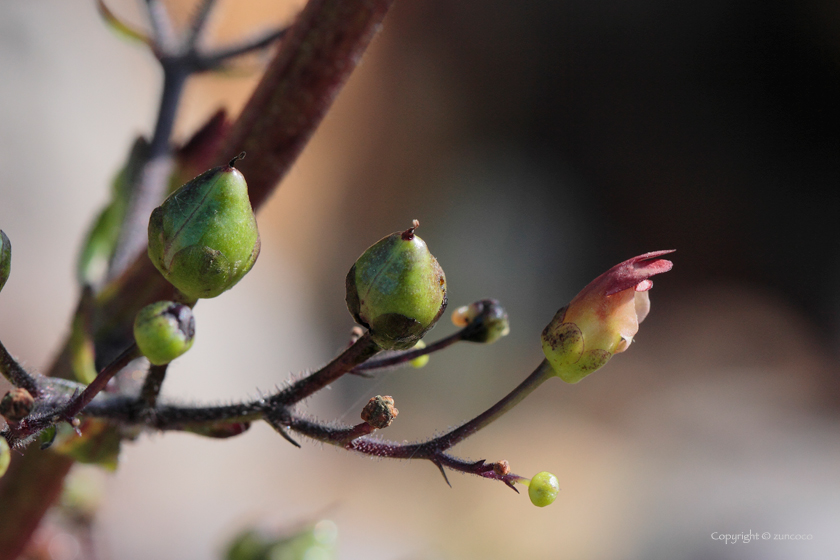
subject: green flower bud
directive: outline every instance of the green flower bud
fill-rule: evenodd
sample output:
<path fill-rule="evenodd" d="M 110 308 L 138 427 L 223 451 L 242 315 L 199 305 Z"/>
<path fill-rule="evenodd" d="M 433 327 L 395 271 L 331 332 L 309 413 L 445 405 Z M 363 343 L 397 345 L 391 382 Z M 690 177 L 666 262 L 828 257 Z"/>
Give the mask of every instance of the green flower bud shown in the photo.
<path fill-rule="evenodd" d="M 162 301 L 146 306 L 137 314 L 134 325 L 134 334 L 137 345 L 144 356 L 154 365 L 161 365 L 166 364 L 188 351 L 193 343 L 195 331 L 195 321 L 191 310 L 188 306 L 168 301 Z"/>
<path fill-rule="evenodd" d="M 455 326 L 462 327 L 468 327 L 462 334 L 461 340 L 490 344 L 509 334 L 510 330 L 507 313 L 496 299 L 485 299 L 473 303 L 468 306 L 463 306 L 455 310 L 452 315 L 452 321 Z"/>
<path fill-rule="evenodd" d="M 413 227 L 403 232 L 394 233 L 382 239 L 364 252 L 349 271 L 346 280 L 346 298 L 348 309 L 358 323 L 368 328 L 373 340 L 383 348 L 402 350 L 412 348 L 435 323 L 443 312 L 447 304 L 445 275 L 437 261 L 430 253 L 424 241 L 413 233 L 419 222 L 415 219 Z"/>
<path fill-rule="evenodd" d="M 10 275 L 11 257 L 11 244 L 6 234 L 0 229 L 0 290 L 2 290 Z"/>
<path fill-rule="evenodd" d="M 427 354 L 425 354 L 409 361 L 409 364 L 414 368 L 420 369 L 426 366 L 430 360 L 430 356 Z M 416 344 L 411 350 L 417 350 L 424 349 L 426 345 L 423 340 L 419 340 Z"/>
<path fill-rule="evenodd" d="M 8 468 L 11 461 L 11 452 L 8 443 L 4 437 L 0 436 L 0 478 L 4 475 Z"/>
<path fill-rule="evenodd" d="M 539 473 L 532 478 L 529 484 L 528 492 L 531 502 L 538 507 L 544 507 L 554 502 L 559 492 L 559 484 L 558 480 L 553 474 L 544 471 Z"/>
<path fill-rule="evenodd" d="M 149 223 L 149 257 L 164 277 L 185 295 L 194 299 L 215 297 L 234 286 L 253 267 L 260 250 L 260 239 L 245 180 L 241 173 L 233 167 L 236 157 L 229 165 L 211 169 L 182 186 L 153 211 Z"/>

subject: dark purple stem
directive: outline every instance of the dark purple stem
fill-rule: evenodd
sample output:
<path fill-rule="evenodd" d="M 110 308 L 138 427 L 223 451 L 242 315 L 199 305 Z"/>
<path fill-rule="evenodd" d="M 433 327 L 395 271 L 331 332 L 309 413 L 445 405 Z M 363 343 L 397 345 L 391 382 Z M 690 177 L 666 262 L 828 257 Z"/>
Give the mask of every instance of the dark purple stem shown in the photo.
<path fill-rule="evenodd" d="M 424 348 L 417 349 L 396 353 L 393 355 L 374 360 L 370 360 L 355 367 L 352 372 L 370 371 L 369 370 L 385 368 L 406 363 L 417 358 L 446 348 L 462 340 L 462 331 L 459 331 L 436 342 Z"/>
<path fill-rule="evenodd" d="M 366 333 L 348 348 L 324 367 L 307 377 L 296 382 L 268 400 L 269 406 L 287 406 L 298 402 L 320 390 L 361 364 L 380 351 L 381 349 L 372 339 L 369 333 Z"/>
<path fill-rule="evenodd" d="M 133 344 L 99 372 L 95 379 L 89 384 L 81 394 L 76 397 L 63 409 L 62 414 L 65 419 L 70 419 L 75 417 L 86 406 L 90 403 L 97 394 L 104 390 L 110 380 L 133 360 L 141 356 L 136 344 Z"/>

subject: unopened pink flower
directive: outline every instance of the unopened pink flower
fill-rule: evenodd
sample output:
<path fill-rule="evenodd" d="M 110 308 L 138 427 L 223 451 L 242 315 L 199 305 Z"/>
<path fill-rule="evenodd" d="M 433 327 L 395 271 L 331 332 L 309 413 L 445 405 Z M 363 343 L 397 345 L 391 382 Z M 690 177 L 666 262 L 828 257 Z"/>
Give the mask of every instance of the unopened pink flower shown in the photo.
<path fill-rule="evenodd" d="M 622 352 L 628 348 L 650 308 L 648 292 L 653 286 L 650 277 L 670 270 L 673 265 L 669 260 L 658 258 L 674 251 L 667 250 L 648 253 L 630 259 L 615 266 L 591 282 L 568 305 L 557 313 L 542 335 L 544 353 L 558 376 L 570 383 L 574 383 L 601 367 L 616 353 Z"/>

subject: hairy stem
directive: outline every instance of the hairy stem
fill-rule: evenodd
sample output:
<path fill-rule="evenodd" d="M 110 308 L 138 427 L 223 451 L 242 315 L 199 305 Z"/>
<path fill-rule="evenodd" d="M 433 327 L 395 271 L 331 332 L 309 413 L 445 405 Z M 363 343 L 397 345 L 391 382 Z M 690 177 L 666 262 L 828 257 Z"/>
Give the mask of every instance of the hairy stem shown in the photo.
<path fill-rule="evenodd" d="M 168 363 L 161 365 L 152 365 L 147 374 L 140 392 L 140 401 L 144 409 L 153 409 L 156 405 L 159 394 L 168 369 Z"/>
<path fill-rule="evenodd" d="M 381 350 L 381 349 L 372 339 L 368 331 L 332 361 L 316 372 L 305 378 L 294 383 L 269 400 L 269 405 L 280 405 L 287 406 L 299 402 L 333 382 L 359 365 Z"/>
<path fill-rule="evenodd" d="M 195 426 L 223 422 L 238 422 L 259 420 L 269 413 L 277 413 L 313 394 L 339 378 L 380 350 L 379 346 L 371 340 L 369 335 L 365 334 L 324 367 L 293 383 L 286 388 L 269 397 L 248 402 L 228 405 L 200 407 L 192 407 L 173 405 L 157 405 L 150 416 L 154 428 L 162 430 L 180 429 L 187 425 Z M 116 396 L 102 401 L 93 403 L 83 412 L 88 415 L 112 419 L 127 423 L 144 423 L 147 419 L 136 415 L 135 400 L 122 396 Z"/>
<path fill-rule="evenodd" d="M 377 359 L 369 360 L 355 367 L 352 372 L 359 372 L 386 368 L 401 365 L 409 362 L 417 358 L 446 348 L 462 340 L 462 331 L 459 331 L 423 348 L 399 352 Z"/>
<path fill-rule="evenodd" d="M 40 392 L 37 384 L 35 380 L 8 352 L 4 345 L 0 341 L 0 371 L 7 380 L 13 385 L 27 390 L 33 397 L 37 397 Z"/>

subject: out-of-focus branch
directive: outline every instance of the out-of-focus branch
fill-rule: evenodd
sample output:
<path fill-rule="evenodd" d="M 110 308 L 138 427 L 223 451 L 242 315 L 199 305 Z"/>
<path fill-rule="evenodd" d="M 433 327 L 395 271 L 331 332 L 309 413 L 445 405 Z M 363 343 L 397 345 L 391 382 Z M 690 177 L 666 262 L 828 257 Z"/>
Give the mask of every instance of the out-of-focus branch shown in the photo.
<path fill-rule="evenodd" d="M 218 161 L 223 164 L 233 155 L 245 150 L 250 153 L 240 169 L 247 178 L 254 208 L 261 206 L 293 163 L 366 49 L 379 27 L 393 0 L 310 0 L 284 39 L 278 52 L 219 154 Z M 12 560 L 20 554 L 49 506 L 57 496 L 72 459 L 31 448 L 24 456 L 14 456 L 10 470 L 0 482 L 0 560 Z M 97 347 L 124 348 L 131 339 L 131 323 L 137 311 L 145 305 L 160 299 L 171 299 L 172 288 L 158 273 L 145 255 L 141 256 L 99 296 L 96 323 Z M 68 371 L 69 352 L 62 350 L 50 371 L 56 373 Z"/>
<path fill-rule="evenodd" d="M 310 0 L 284 38 L 281 47 L 259 85 L 237 121 L 217 157 L 218 164 L 224 163 L 233 155 L 245 150 L 249 156 L 237 166 L 248 181 L 251 201 L 255 208 L 260 207 L 292 165 L 330 106 L 378 29 L 393 0 Z"/>

